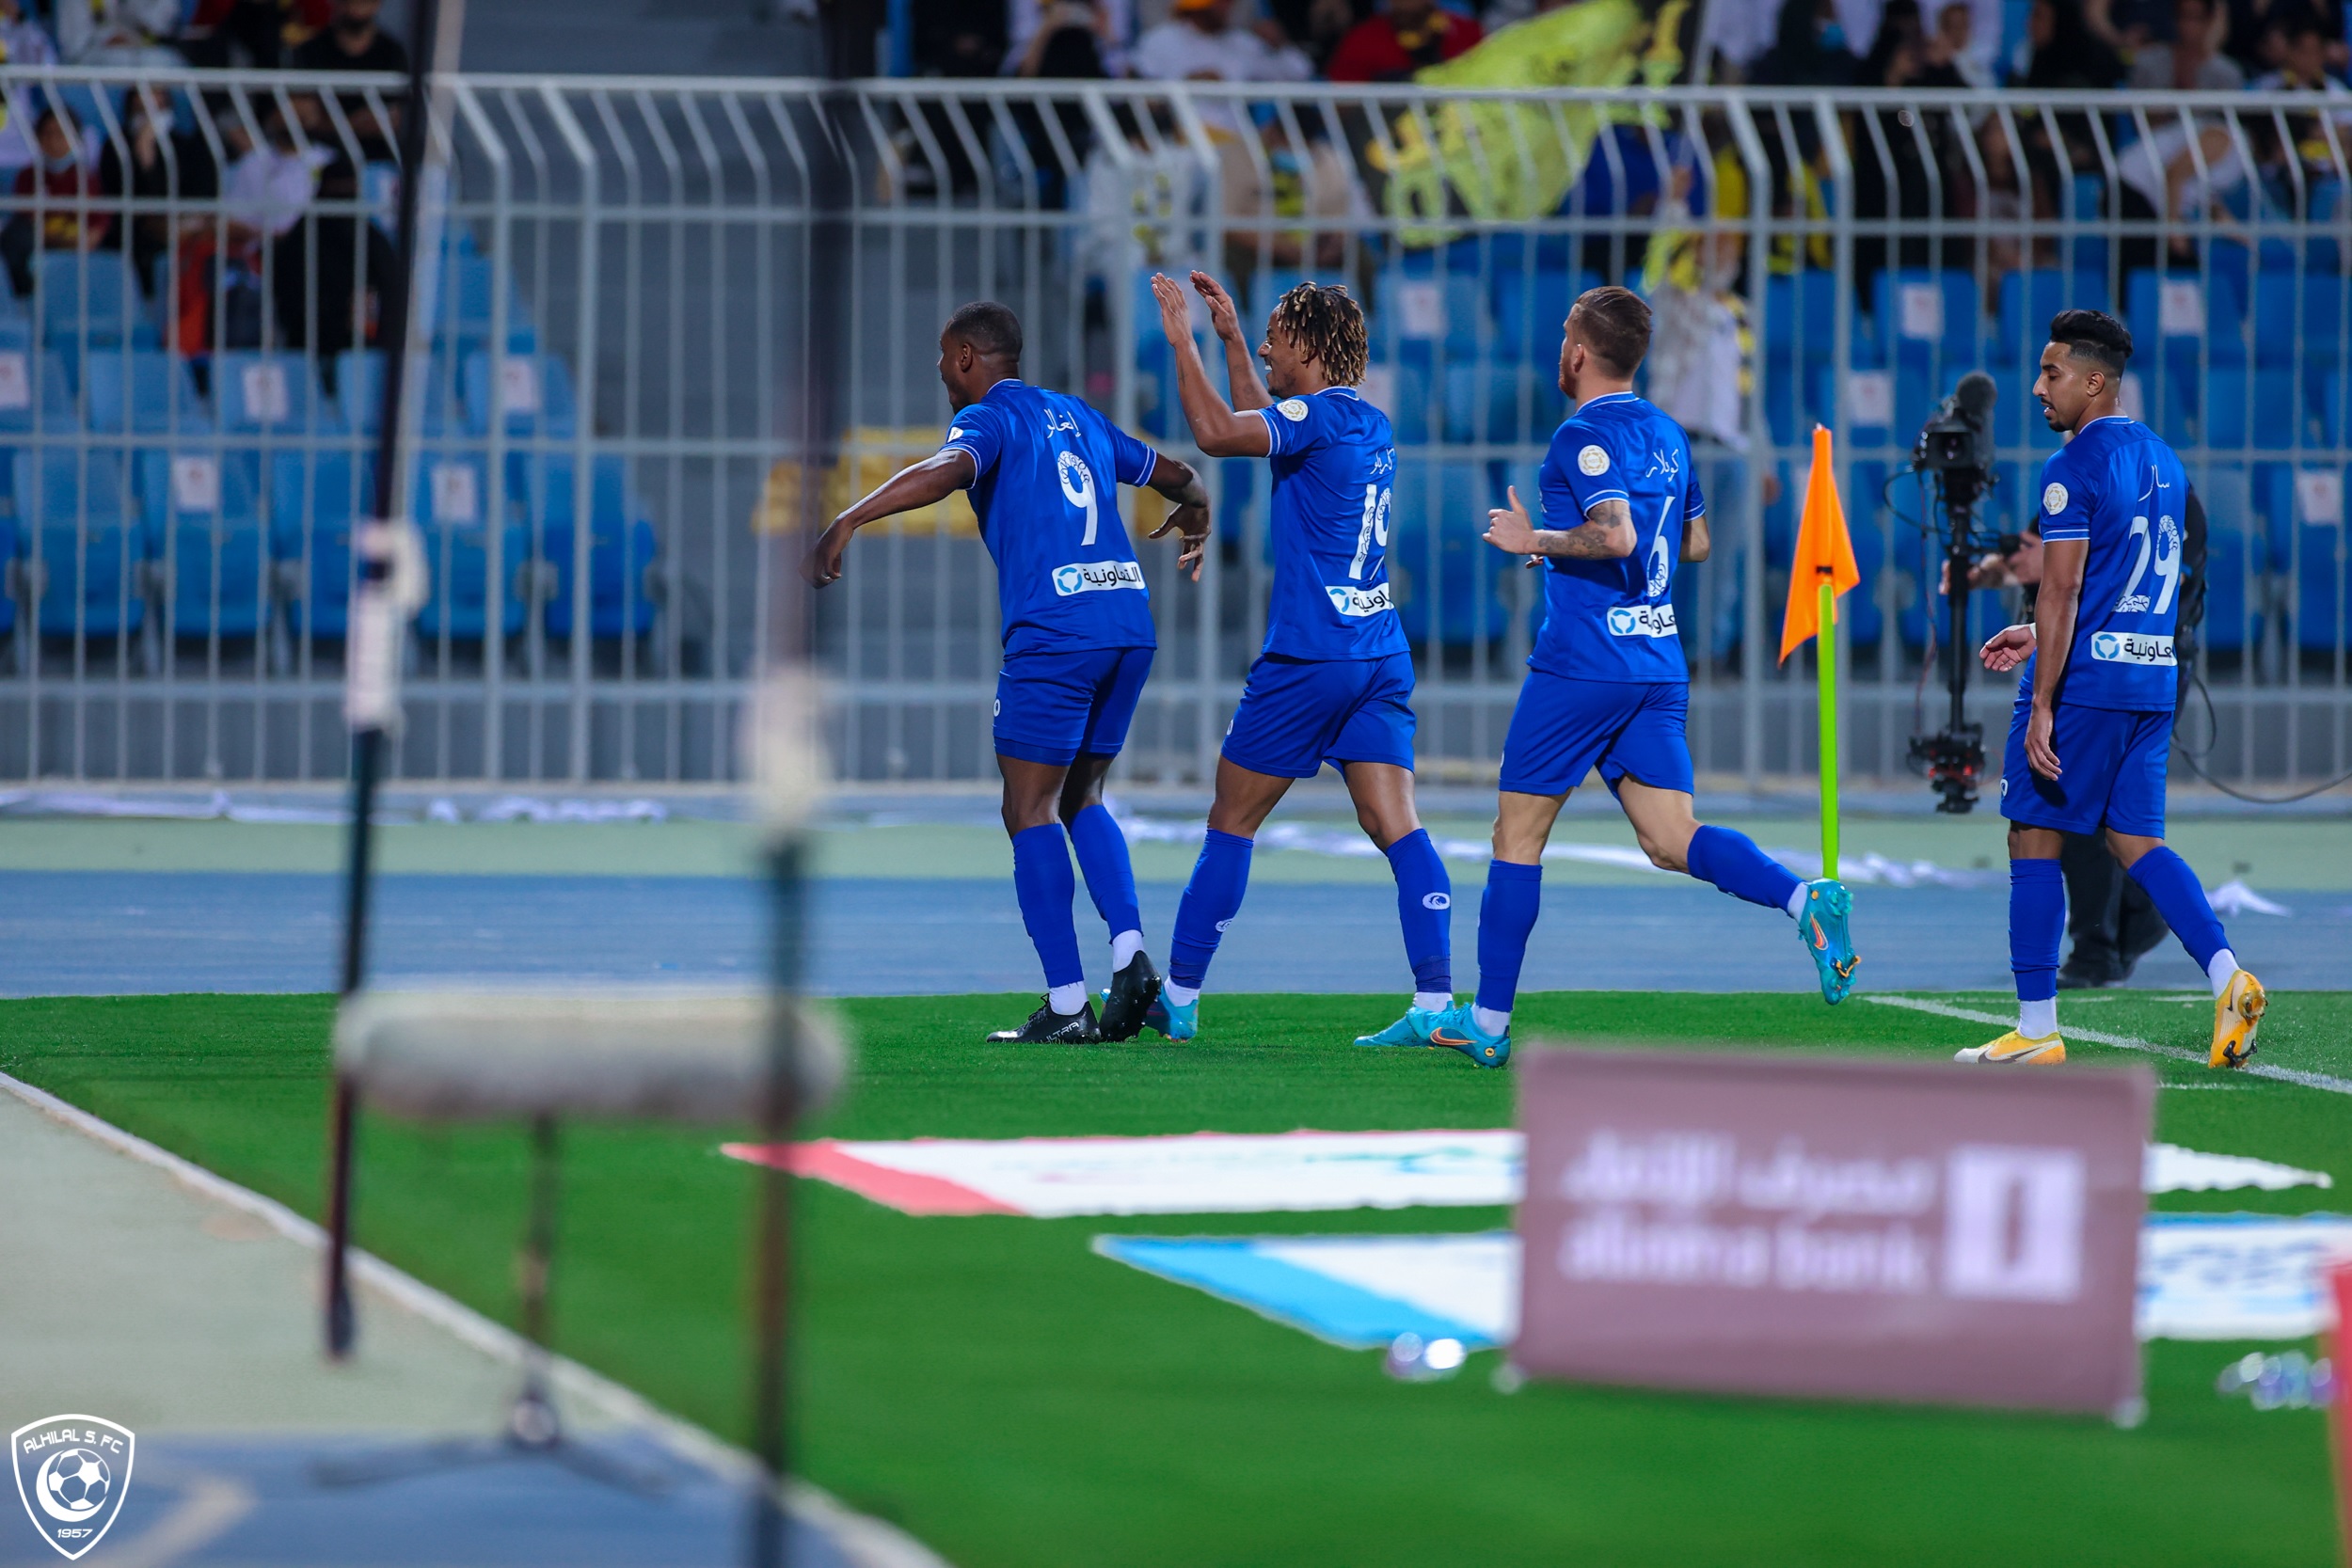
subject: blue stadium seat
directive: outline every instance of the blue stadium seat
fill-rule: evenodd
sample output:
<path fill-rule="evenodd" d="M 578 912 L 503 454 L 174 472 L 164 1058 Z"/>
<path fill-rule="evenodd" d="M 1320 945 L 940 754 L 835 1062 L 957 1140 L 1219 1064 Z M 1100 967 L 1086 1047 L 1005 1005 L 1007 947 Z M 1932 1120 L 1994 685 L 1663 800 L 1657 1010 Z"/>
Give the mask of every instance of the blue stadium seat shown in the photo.
<path fill-rule="evenodd" d="M 385 355 L 379 350 L 350 350 L 338 356 L 336 363 L 337 400 L 343 421 L 350 430 L 365 437 L 379 435 L 385 373 Z M 447 413 L 453 383 L 453 365 L 445 356 L 428 360 L 421 436 L 434 440 L 451 433 Z"/>
<path fill-rule="evenodd" d="M 2285 368 L 2258 368 L 2250 373 L 2241 366 L 2216 366 L 2206 373 L 2200 427 L 2204 445 L 2219 451 L 2252 449 L 2285 451 L 2298 444 L 2307 421 L 2295 372 Z"/>
<path fill-rule="evenodd" d="M 1443 386 L 1443 438 L 1450 442 L 1525 443 L 1545 441 L 1566 414 L 1565 401 L 1558 391 L 1555 367 L 1532 361 L 1522 364 L 1453 364 L 1445 367 Z"/>
<path fill-rule="evenodd" d="M 1414 641 L 1462 645 L 1501 636 L 1507 627 L 1508 611 L 1498 591 L 1500 578 L 1515 564 L 1482 540 L 1486 513 L 1493 503 L 1486 467 L 1475 463 L 1400 461 L 1392 491 L 1389 535 L 1389 576 L 1406 635 Z"/>
<path fill-rule="evenodd" d="M 80 428 L 79 416 L 62 356 L 53 351 L 36 355 L 20 346 L 0 347 L 0 435 L 73 432 Z"/>
<path fill-rule="evenodd" d="M 42 340 L 48 347 L 114 346 L 128 341 L 137 347 L 156 347 L 161 341 L 153 322 L 147 318 L 139 291 L 122 251 L 97 250 L 88 252 L 45 251 L 38 255 L 35 280 Z"/>
<path fill-rule="evenodd" d="M 248 454 L 186 448 L 179 451 L 145 450 L 135 454 L 134 467 L 145 555 L 168 565 L 168 626 L 176 637 L 251 637 L 262 631 L 267 613 L 263 531 Z"/>
<path fill-rule="evenodd" d="M 1430 443 L 1443 425 L 1443 400 L 1427 371 L 1408 364 L 1391 364 L 1376 367 L 1373 375 L 1387 383 L 1374 399 L 1391 418 L 1393 438 L 1398 447 L 1415 447 Z"/>
<path fill-rule="evenodd" d="M 1531 273 L 1512 266 L 1496 273 L 1491 304 L 1496 324 L 1496 358 L 1509 360 L 1523 358 L 1540 367 L 1556 364 L 1565 318 L 1575 299 L 1600 281 L 1596 273 L 1548 268 Z"/>
<path fill-rule="evenodd" d="M 44 578 L 38 626 L 44 636 L 71 636 L 78 628 L 92 638 L 135 633 L 144 623 L 145 606 L 132 572 L 140 558 L 139 542 L 129 521 L 119 458 L 116 453 L 54 447 L 15 452 L 15 489 L 21 515 L 36 534 Z"/>
<path fill-rule="evenodd" d="M 2004 274 L 1999 281 L 1996 317 L 1986 345 L 1986 358 L 1995 367 L 2029 367 L 2037 364 L 2052 317 L 2066 309 L 2111 309 L 2105 274 L 2047 268 Z M 2005 401 L 2011 396 L 2006 379 L 2001 390 Z"/>
<path fill-rule="evenodd" d="M 590 634 L 597 639 L 643 635 L 651 630 L 658 607 L 649 588 L 658 545 L 647 507 L 628 489 L 625 459 L 606 454 L 591 460 Z M 549 636 L 569 637 L 573 630 L 578 467 L 567 453 L 518 465 L 525 482 L 524 505 L 539 539 L 541 555 L 553 569 L 555 586 L 547 605 L 546 628 Z"/>
<path fill-rule="evenodd" d="M 1915 433 L 1963 372 L 1976 367 L 1981 341 L 1977 285 L 1972 273 L 1947 269 L 1881 272 L 1874 281 L 1874 323 L 1883 356 L 1895 372 L 1895 427 L 1897 434 Z"/>
<path fill-rule="evenodd" d="M 2309 276 L 2299 279 L 2291 273 L 2264 272 L 2254 279 L 2254 356 L 2257 367 L 2289 368 L 2299 362 L 2310 368 L 2332 367 L 2342 362 L 2345 279 L 2340 277 Z"/>
<path fill-rule="evenodd" d="M 340 409 L 323 392 L 314 362 L 299 354 L 238 352 L 216 356 L 212 379 L 220 429 L 229 434 L 290 436 L 343 434 L 345 429 Z"/>
<path fill-rule="evenodd" d="M 519 585 L 530 560 L 528 531 L 512 519 L 514 498 L 508 497 L 509 516 L 498 519 L 501 578 L 493 590 L 489 576 L 491 492 L 486 461 L 475 451 L 427 451 L 419 481 L 418 504 L 427 570 L 428 598 L 418 619 L 418 630 L 424 638 L 481 641 L 489 629 L 492 597 L 497 597 L 500 634 L 512 637 L 524 629 L 526 610 Z"/>
<path fill-rule="evenodd" d="M 555 355 L 509 354 L 499 363 L 500 384 L 494 400 L 492 384 L 493 359 L 485 351 L 465 355 L 460 368 L 465 427 L 472 436 L 486 436 L 492 424 L 494 401 L 503 419 L 505 434 L 511 436 L 569 439 L 577 434 L 579 411 L 567 365 Z"/>
<path fill-rule="evenodd" d="M 2098 221 L 2102 218 L 2106 186 L 2102 175 L 2077 173 L 2073 179 L 2070 196 L 2070 215 L 2075 222 L 2090 226 L 2092 231 L 2080 234 L 2073 241 L 2072 265 L 2074 270 L 2106 276 L 2109 268 L 2109 239 L 2097 229 Z"/>
<path fill-rule="evenodd" d="M 2255 571 L 2261 570 L 2260 555 L 2245 531 L 2216 517 L 2208 505 L 2205 612 L 2199 641 L 2201 647 L 2217 652 L 2238 652 L 2260 641 L 2260 621 L 2249 621 L 2248 593 L 2249 555 Z"/>
<path fill-rule="evenodd" d="M 1850 644 L 1856 649 L 1875 648 L 1883 638 L 1885 618 L 1879 597 L 1880 581 L 1886 561 L 1885 535 L 1879 519 L 1879 498 L 1887 474 L 1887 465 L 1876 461 L 1851 464 L 1845 493 L 1846 508 L 1859 575 L 1859 584 L 1840 599 L 1838 613 L 1850 629 Z"/>
<path fill-rule="evenodd" d="M 2126 281 L 2126 321 L 2135 343 L 2134 364 L 2157 427 L 2171 441 L 2183 419 L 2193 419 L 2197 412 L 2199 377 L 2205 366 L 2241 366 L 2247 362 L 2244 301 L 2235 285 L 2223 274 L 2205 278 L 2194 273 L 2161 274 L 2146 269 L 2133 273 Z M 2169 319 L 2164 303 L 2166 289 L 2178 290 L 2182 311 Z M 2197 330 L 2193 312 L 2202 311 L 2202 331 Z"/>
<path fill-rule="evenodd" d="M 108 434 L 198 435 L 210 433 L 213 424 L 205 403 L 187 369 L 187 362 L 157 350 L 94 352 L 85 363 L 83 372 L 85 403 L 90 430 Z"/>
<path fill-rule="evenodd" d="M 2306 651 L 2330 651 L 2344 641 L 2347 612 L 2352 612 L 2352 562 L 2347 559 L 2345 524 L 2340 517 L 2331 523 L 2316 524 L 2305 519 L 2299 529 L 2300 553 L 2296 618 L 2296 642 Z"/>
<path fill-rule="evenodd" d="M 492 259 L 463 254 L 445 258 L 436 307 L 433 337 L 437 346 L 453 346 L 460 354 L 487 344 L 493 328 L 493 306 L 496 295 L 496 267 Z M 507 300 L 506 346 L 511 353 L 536 353 L 538 346 L 536 331 L 520 295 L 510 289 Z"/>
<path fill-rule="evenodd" d="M 355 450 L 327 448 L 314 451 L 282 451 L 271 454 L 269 543 L 271 560 L 293 568 L 293 631 L 337 640 L 345 635 L 352 579 L 351 541 L 355 519 L 375 510 L 373 457 Z"/>

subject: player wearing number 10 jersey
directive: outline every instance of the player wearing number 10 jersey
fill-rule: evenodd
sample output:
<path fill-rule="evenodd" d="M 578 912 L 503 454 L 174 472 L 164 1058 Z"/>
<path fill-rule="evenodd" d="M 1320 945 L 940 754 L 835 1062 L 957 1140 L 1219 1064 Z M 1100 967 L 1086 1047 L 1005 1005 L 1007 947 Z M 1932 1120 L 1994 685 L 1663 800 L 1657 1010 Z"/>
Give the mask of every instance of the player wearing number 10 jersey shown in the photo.
<path fill-rule="evenodd" d="M 1295 780 L 1314 776 L 1327 761 L 1342 771 L 1362 825 L 1390 861 L 1397 882 L 1400 919 L 1419 1005 L 1450 1003 L 1450 879 L 1414 809 L 1412 663 L 1391 600 L 1385 559 L 1396 464 L 1388 417 L 1356 390 L 1366 367 L 1367 339 L 1363 311 L 1342 287 L 1301 283 L 1276 303 L 1261 347 L 1268 376 L 1261 383 L 1229 294 L 1199 271 L 1190 277 L 1225 347 L 1232 404 L 1213 390 L 1192 334 L 1189 299 L 1172 279 L 1152 279 L 1178 371 L 1178 395 L 1199 448 L 1212 456 L 1267 456 L 1272 469 L 1270 517 L 1276 558 L 1267 635 L 1223 744 L 1203 848 L 1179 906 L 1163 1003 L 1149 1020 L 1170 1038 L 1190 1038 L 1197 1030 L 1199 991 L 1221 936 L 1240 911 L 1256 832 Z"/>
<path fill-rule="evenodd" d="M 1731 895 L 1795 916 L 1828 1003 L 1845 996 L 1856 963 L 1846 931 L 1850 895 L 1836 880 L 1802 881 L 1739 832 L 1695 822 L 1692 769 L 1685 734 L 1689 682 L 1670 593 L 1676 562 L 1706 560 L 1710 541 L 1685 432 L 1630 388 L 1649 344 L 1650 309 L 1636 294 L 1613 285 L 1585 292 L 1565 322 L 1559 385 L 1577 409 L 1556 433 L 1538 479 L 1546 529 L 1534 529 L 1518 499 L 1489 514 L 1488 543 L 1545 566 L 1546 615 L 1504 742 L 1492 859 L 1479 919 L 1479 987 L 1474 1003 L 1433 1012 L 1418 1007 L 1361 1046 L 1430 1045 L 1458 1049 L 1485 1067 L 1502 1067 L 1510 1054 L 1509 1018 L 1525 953 L 1539 910 L 1542 850 L 1567 795 L 1595 768 L 1617 798 L 1653 864 L 1690 873 Z"/>
<path fill-rule="evenodd" d="M 2038 624 L 2006 628 L 1983 647 L 1984 663 L 1997 673 L 2024 665 L 2001 774 L 2002 815 L 2010 820 L 2011 960 L 2019 1004 L 2019 1026 L 1993 1042 L 1959 1053 L 1962 1061 L 2028 1066 L 2062 1062 L 2066 1053 L 2055 1015 L 2056 973 L 2066 902 L 2059 859 L 2063 833 L 2105 832 L 2107 845 L 2208 976 L 2217 1006 L 2209 1065 L 2238 1068 L 2252 1054 L 2266 999 L 2259 980 L 2239 967 L 2197 876 L 2163 841 L 2167 768 L 2179 674 L 2173 645 L 2182 572 L 2187 481 L 2177 456 L 2153 432 L 2121 413 L 2122 380 L 2133 347 L 2127 328 L 2104 312 L 2072 309 L 2054 317 L 2034 388 L 2050 427 L 2072 437 L 2045 465 L 2040 497 L 2044 574 L 2034 606 Z"/>
<path fill-rule="evenodd" d="M 905 469 L 837 517 L 810 556 L 808 574 L 819 587 L 839 578 L 849 539 L 859 525 L 934 504 L 966 488 L 997 572 L 1005 656 L 996 691 L 993 729 L 1021 914 L 1045 970 L 1048 996 L 1025 1026 L 990 1037 L 1000 1041 L 1078 1043 L 1135 1037 L 1161 982 L 1142 944 L 1137 900 L 1124 834 L 1101 801 L 1103 780 L 1123 741 L 1156 645 L 1144 575 L 1117 510 L 1117 484 L 1148 485 L 1179 504 L 1152 538 L 1179 529 L 1195 578 L 1208 528 L 1204 489 L 1186 464 L 1157 454 L 1075 398 L 1031 386 L 1018 378 L 1023 336 L 1016 316 L 1003 306 L 983 301 L 958 309 L 942 331 L 940 371 L 954 407 L 954 421 L 939 452 Z M 1111 938 L 1113 980 L 1099 1024 L 1088 995 L 1073 920 L 1069 841 Z"/>

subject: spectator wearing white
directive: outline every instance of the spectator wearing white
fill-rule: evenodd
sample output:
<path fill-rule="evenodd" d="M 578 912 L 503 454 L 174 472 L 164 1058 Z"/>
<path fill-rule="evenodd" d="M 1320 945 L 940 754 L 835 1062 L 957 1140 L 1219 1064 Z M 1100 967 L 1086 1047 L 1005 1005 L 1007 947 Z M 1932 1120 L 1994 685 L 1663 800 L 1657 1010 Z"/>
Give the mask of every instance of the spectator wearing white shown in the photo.
<path fill-rule="evenodd" d="M 1934 25 L 1922 43 L 1922 63 L 1931 77 L 1947 76 L 1971 89 L 1987 89 L 1999 85 L 1987 52 L 1977 49 L 1974 37 L 1975 19 L 1970 0 L 1947 0 L 1934 13 Z"/>
<path fill-rule="evenodd" d="M 262 125 L 263 139 L 238 156 L 230 167 L 223 194 L 223 206 L 233 229 L 250 230 L 259 239 L 276 239 L 298 222 L 313 198 L 318 173 L 335 155 L 323 146 L 301 147 L 282 112 L 273 104 Z M 232 150 L 245 139 L 241 134 L 228 138 Z"/>
<path fill-rule="evenodd" d="M 2151 113 L 2149 135 L 2122 150 L 2117 168 L 2128 195 L 2122 208 L 2125 218 L 2185 221 L 2207 208 L 2217 220 L 2229 216 L 2217 203 L 2245 181 L 2249 171 L 2229 121 L 2219 114 L 2183 115 Z M 2245 86 L 2237 64 L 2214 53 L 2217 17 L 2211 0 L 2175 0 L 2176 41 L 2170 46 L 2149 46 L 2134 59 L 2129 86 L 2162 90 L 2233 91 Z M 2173 235 L 2169 260 L 2175 264 L 2194 264 L 2194 250 L 2189 236 Z M 2127 254 L 2126 268 L 2137 259 Z"/>
<path fill-rule="evenodd" d="M 2136 90 L 2234 91 L 2246 87 L 2243 69 L 2219 50 L 2229 23 L 2228 10 L 2206 0 L 2177 0 L 2174 8 L 2176 42 L 2146 44 L 2133 58 L 2127 84 Z"/>
<path fill-rule="evenodd" d="M 1952 62 L 1972 85 L 1980 81 L 1989 85 L 1994 78 L 2002 42 L 2005 0 L 1959 0 L 1971 12 L 1964 53 Z M 1877 39 L 1886 0 L 1835 0 L 1834 8 L 1846 40 L 1864 40 Z M 1941 8 L 1923 4 L 1922 12 L 1937 17 L 1937 31 L 1941 30 Z"/>
<path fill-rule="evenodd" d="M 58 0 L 54 12 L 60 55 L 67 64 L 98 66 L 174 66 L 185 63 L 170 42 L 183 22 L 180 0 Z"/>
<path fill-rule="evenodd" d="M 1130 62 L 1135 75 L 1150 79 L 1243 82 L 1302 82 L 1312 78 L 1312 66 L 1307 55 L 1288 40 L 1276 23 L 1260 18 L 1246 27 L 1232 25 L 1233 0 L 1174 0 L 1168 20 L 1142 34 L 1132 50 Z"/>
<path fill-rule="evenodd" d="M 0 62 L 11 66 L 38 66 L 57 64 L 59 57 L 56 45 L 40 23 L 27 16 L 21 0 L 0 0 Z"/>

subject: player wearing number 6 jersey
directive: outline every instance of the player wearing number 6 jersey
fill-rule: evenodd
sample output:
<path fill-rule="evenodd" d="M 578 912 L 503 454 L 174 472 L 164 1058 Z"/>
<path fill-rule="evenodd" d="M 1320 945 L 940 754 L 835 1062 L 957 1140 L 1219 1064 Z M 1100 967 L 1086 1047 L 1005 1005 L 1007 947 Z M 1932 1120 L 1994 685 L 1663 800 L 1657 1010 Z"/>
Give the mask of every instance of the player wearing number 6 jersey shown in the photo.
<path fill-rule="evenodd" d="M 1538 478 L 1545 530 L 1534 529 L 1518 496 L 1489 515 L 1488 543 L 1544 567 L 1546 615 L 1504 742 L 1493 851 L 1479 923 L 1479 986 L 1474 1003 L 1433 1012 L 1419 1007 L 1360 1046 L 1431 1045 L 1458 1049 L 1485 1067 L 1502 1067 L 1510 1054 L 1509 1019 L 1527 944 L 1539 911 L 1542 852 L 1565 799 L 1595 768 L 1619 800 L 1652 864 L 1707 879 L 1725 893 L 1794 916 L 1828 1003 L 1845 997 L 1856 964 L 1847 933 L 1850 894 L 1835 879 L 1803 882 L 1738 832 L 1696 823 L 1685 725 L 1689 682 L 1670 593 L 1675 564 L 1706 560 L 1710 541 L 1685 432 L 1630 388 L 1650 340 L 1650 309 L 1630 291 L 1610 285 L 1583 293 L 1565 320 L 1558 384 L 1577 408 L 1556 432 Z"/>
<path fill-rule="evenodd" d="M 2132 345 L 2129 330 L 2106 313 L 2076 309 L 2054 317 L 2034 388 L 2050 427 L 2072 437 L 2045 465 L 2040 499 L 2043 571 L 2032 625 L 2006 628 L 1981 650 L 1988 670 L 2023 669 L 2000 779 L 2011 866 L 2010 937 L 2021 1021 L 1999 1039 L 1958 1053 L 1964 1062 L 2035 1065 L 2065 1060 L 2054 997 L 2066 896 L 2059 862 L 2063 833 L 2104 832 L 2110 849 L 2209 976 L 2216 1007 L 2209 1065 L 2238 1068 L 2252 1054 L 2266 999 L 2259 980 L 2239 967 L 2195 873 L 2163 843 L 2166 774 L 2179 675 L 2174 648 L 2188 484 L 2177 456 L 2153 431 L 2122 414 L 2119 397 Z"/>
<path fill-rule="evenodd" d="M 1268 456 L 1272 473 L 1270 517 L 1276 559 L 1267 633 L 1223 744 L 1203 848 L 1178 908 L 1164 1000 L 1150 1021 L 1171 1039 L 1191 1038 L 1197 1028 L 1199 991 L 1220 938 L 1241 908 L 1255 832 L 1295 779 L 1312 777 L 1327 761 L 1343 772 L 1362 826 L 1391 863 L 1417 1003 L 1450 1002 L 1450 879 L 1414 809 L 1412 671 L 1406 641 L 1391 604 L 1385 560 L 1395 462 L 1389 419 L 1356 390 L 1366 368 L 1367 338 L 1362 311 L 1343 287 L 1299 284 L 1276 303 L 1261 348 L 1268 375 L 1261 383 L 1229 295 L 1204 273 L 1190 275 L 1224 346 L 1232 403 L 1214 392 L 1192 336 L 1189 300 L 1176 282 L 1158 275 L 1152 281 L 1178 369 L 1180 400 L 1199 448 L 1210 456 Z"/>
<path fill-rule="evenodd" d="M 1192 469 L 1118 430 L 1080 399 L 1029 386 L 1018 377 L 1023 335 L 1016 316 L 1002 305 L 978 302 L 956 310 L 940 336 L 940 372 L 956 412 L 941 451 L 901 471 L 838 516 L 810 554 L 806 572 L 819 588 L 840 578 L 850 536 L 859 526 L 968 490 L 985 545 L 996 564 L 1005 655 L 994 706 L 993 733 L 1022 917 L 1045 970 L 1048 996 L 1024 1027 L 990 1036 L 993 1040 L 1079 1043 L 1135 1037 L 1161 981 L 1143 947 L 1136 895 L 1124 835 L 1102 802 L 1103 781 L 1124 738 L 1156 646 L 1147 586 L 1117 509 L 1117 484 L 1147 485 L 1179 504 L 1152 538 L 1179 530 L 1184 547 L 1178 565 L 1197 573 L 1208 530 L 1205 491 Z M 1068 841 L 1111 936 L 1113 979 L 1099 1023 L 1089 1001 L 1072 909 L 1074 893 Z"/>

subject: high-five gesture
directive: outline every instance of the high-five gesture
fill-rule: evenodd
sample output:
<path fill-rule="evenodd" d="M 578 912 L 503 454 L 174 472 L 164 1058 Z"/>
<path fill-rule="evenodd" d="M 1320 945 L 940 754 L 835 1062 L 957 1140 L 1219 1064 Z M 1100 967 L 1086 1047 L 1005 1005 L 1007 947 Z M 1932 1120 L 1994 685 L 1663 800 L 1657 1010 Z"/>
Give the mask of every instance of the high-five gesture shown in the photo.
<path fill-rule="evenodd" d="M 1190 275 L 1190 281 L 1208 308 L 1212 328 L 1219 339 L 1229 343 L 1243 343 L 1245 340 L 1238 320 L 1237 308 L 1231 296 L 1214 277 L 1202 271 L 1195 270 Z"/>

